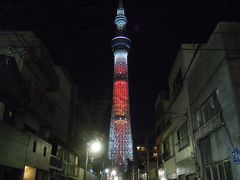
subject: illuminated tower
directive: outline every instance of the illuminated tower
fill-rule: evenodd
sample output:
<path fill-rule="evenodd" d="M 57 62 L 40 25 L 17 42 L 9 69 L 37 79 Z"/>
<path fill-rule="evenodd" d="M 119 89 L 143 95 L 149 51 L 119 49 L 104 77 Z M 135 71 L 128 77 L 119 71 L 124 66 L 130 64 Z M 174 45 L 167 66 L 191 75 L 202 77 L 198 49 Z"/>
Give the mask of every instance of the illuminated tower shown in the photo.
<path fill-rule="evenodd" d="M 119 167 L 122 169 L 126 170 L 127 164 L 127 160 L 133 160 L 132 143 L 132 138 L 130 121 L 129 100 L 128 77 L 128 64 L 127 60 L 128 52 L 131 44 L 131 40 L 126 37 L 126 29 L 127 19 L 125 15 L 124 9 L 122 5 L 122 1 L 120 0 L 118 9 L 117 10 L 117 15 L 114 22 L 116 26 L 116 36 L 112 40 L 112 49 L 114 56 L 114 73 L 113 96 L 113 102 L 111 119 L 110 128 L 109 143 L 108 156 L 111 161 L 113 166 Z"/>

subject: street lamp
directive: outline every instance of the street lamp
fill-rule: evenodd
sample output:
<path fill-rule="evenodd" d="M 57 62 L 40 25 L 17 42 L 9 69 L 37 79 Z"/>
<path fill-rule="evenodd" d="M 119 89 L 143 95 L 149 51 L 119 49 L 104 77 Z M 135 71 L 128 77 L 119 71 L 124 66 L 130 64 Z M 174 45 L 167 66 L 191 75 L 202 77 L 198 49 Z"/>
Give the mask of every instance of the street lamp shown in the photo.
<path fill-rule="evenodd" d="M 93 142 L 90 144 L 90 152 L 96 153 L 100 152 L 101 148 L 101 144 L 99 140 L 97 140 Z"/>
<path fill-rule="evenodd" d="M 116 176 L 117 173 L 116 170 L 112 170 L 111 174 L 112 176 Z"/>
<path fill-rule="evenodd" d="M 88 166 L 89 156 L 90 153 L 94 153 L 95 154 L 100 152 L 102 148 L 102 146 L 101 142 L 97 139 L 98 140 L 92 141 L 89 143 L 87 143 L 86 156 L 85 168 L 84 175 L 84 180 L 86 180 L 87 170 Z"/>
<path fill-rule="evenodd" d="M 109 168 L 107 168 L 104 170 L 105 178 L 103 179 L 108 180 L 109 180 L 109 175 L 110 171 Z"/>
<path fill-rule="evenodd" d="M 109 169 L 107 167 L 105 170 L 105 173 L 109 173 Z"/>
<path fill-rule="evenodd" d="M 114 180 L 118 180 L 117 173 L 118 172 L 114 169 L 112 169 L 110 175 L 110 179 Z"/>

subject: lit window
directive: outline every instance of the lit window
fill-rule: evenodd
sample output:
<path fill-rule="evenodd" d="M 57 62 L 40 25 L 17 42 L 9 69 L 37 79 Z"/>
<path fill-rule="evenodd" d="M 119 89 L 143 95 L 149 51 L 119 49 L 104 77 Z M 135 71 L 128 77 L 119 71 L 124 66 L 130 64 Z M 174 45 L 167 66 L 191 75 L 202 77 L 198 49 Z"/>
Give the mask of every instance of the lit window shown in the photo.
<path fill-rule="evenodd" d="M 142 152 L 145 151 L 145 147 L 141 147 L 141 150 Z"/>

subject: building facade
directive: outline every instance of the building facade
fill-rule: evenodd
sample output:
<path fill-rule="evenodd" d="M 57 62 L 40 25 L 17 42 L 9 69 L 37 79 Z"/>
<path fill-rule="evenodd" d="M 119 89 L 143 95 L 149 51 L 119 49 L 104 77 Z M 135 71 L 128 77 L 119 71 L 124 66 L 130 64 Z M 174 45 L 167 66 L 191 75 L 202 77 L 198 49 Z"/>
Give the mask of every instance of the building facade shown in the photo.
<path fill-rule="evenodd" d="M 156 122 L 157 141 L 158 151 L 158 163 L 159 167 L 158 172 L 159 176 L 163 179 L 193 179 L 196 177 L 196 173 L 195 162 L 193 158 L 193 143 L 191 140 L 190 126 L 189 123 L 190 118 L 189 114 L 190 110 L 189 103 L 188 91 L 186 82 L 184 79 L 188 78 L 188 70 L 191 60 L 192 52 L 195 50 L 189 51 L 180 50 L 178 54 L 169 76 L 169 85 L 170 95 L 168 101 L 160 96 L 159 97 L 155 107 L 157 111 L 156 116 L 158 118 Z M 181 49 L 189 48 L 194 50 L 195 46 L 188 44 L 182 44 Z"/>
<path fill-rule="evenodd" d="M 239 137 L 240 133 L 239 104 L 239 89 L 240 51 L 240 23 L 219 23 L 209 39 L 208 44 L 203 44 L 195 54 L 196 54 L 194 67 L 191 69 L 187 83 L 189 92 L 189 97 L 191 109 L 191 116 L 194 139 L 196 146 L 196 157 L 199 167 L 199 176 L 203 179 L 220 179 L 237 180 L 240 176 L 239 172 L 240 165 L 236 162 L 234 162 L 233 152 L 240 148 L 240 144 Z"/>
<path fill-rule="evenodd" d="M 80 168 L 79 157 L 75 144 L 78 131 L 76 128 L 76 107 L 77 87 L 68 74 L 64 69 L 53 64 L 52 60 L 41 40 L 32 32 L 0 32 L 0 42 L 1 46 L 0 51 L 0 141 L 2 145 L 0 149 L 0 179 L 6 179 L 15 180 L 20 179 L 29 180 L 42 179 L 40 180 L 59 179 L 83 179 L 83 174 L 84 170 Z M 94 175 L 88 174 L 91 179 L 97 178 Z"/>
<path fill-rule="evenodd" d="M 0 160 L 1 166 L 1 176 L 7 180 L 8 176 L 14 179 L 25 179 L 29 177 L 32 179 L 38 178 L 49 179 L 50 175 L 49 171 L 50 163 L 51 145 L 48 140 L 50 131 L 50 126 L 48 122 L 51 122 L 53 114 L 51 110 L 53 106 L 47 92 L 57 90 L 58 84 L 59 83 L 57 75 L 54 70 L 52 63 L 41 41 L 31 32 L 21 32 L 17 33 L 11 32 L 2 32 L 1 35 L 1 91 L 1 126 L 1 141 L 4 145 L 4 147 L 0 149 L 2 155 Z M 9 176 L 8 171 L 14 168 L 17 169 L 19 173 L 13 173 Z"/>
<path fill-rule="evenodd" d="M 239 85 L 240 49 L 240 23 L 219 23 L 206 44 L 188 44 L 182 45 L 169 77 L 170 100 L 159 98 L 156 103 L 157 121 L 156 126 L 159 163 L 158 171 L 159 179 L 172 179 L 189 180 L 187 179 L 226 180 L 239 179 L 239 141 Z"/>

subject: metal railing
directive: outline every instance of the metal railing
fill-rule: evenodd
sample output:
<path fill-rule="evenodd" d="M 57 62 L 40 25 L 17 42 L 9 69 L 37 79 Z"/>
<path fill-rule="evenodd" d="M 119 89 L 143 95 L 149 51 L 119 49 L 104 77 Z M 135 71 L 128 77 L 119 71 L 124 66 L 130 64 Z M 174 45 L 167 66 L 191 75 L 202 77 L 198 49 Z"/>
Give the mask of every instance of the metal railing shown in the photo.
<path fill-rule="evenodd" d="M 223 125 L 222 116 L 221 111 L 220 111 L 214 115 L 211 119 L 204 123 L 204 124 L 194 131 L 194 135 L 196 140 L 197 140 L 204 137 L 209 134 L 216 129 L 222 125 Z"/>
<path fill-rule="evenodd" d="M 50 160 L 50 166 L 52 169 L 63 170 L 63 161 L 59 158 L 55 156 L 51 155 Z"/>
<path fill-rule="evenodd" d="M 162 158 L 165 162 L 166 161 L 170 158 L 170 151 L 168 151 L 163 153 L 162 154 Z"/>
<path fill-rule="evenodd" d="M 181 140 L 180 138 L 176 144 L 178 147 L 178 151 L 180 151 L 189 145 L 189 136 L 187 133 L 185 136 L 181 137 Z"/>

